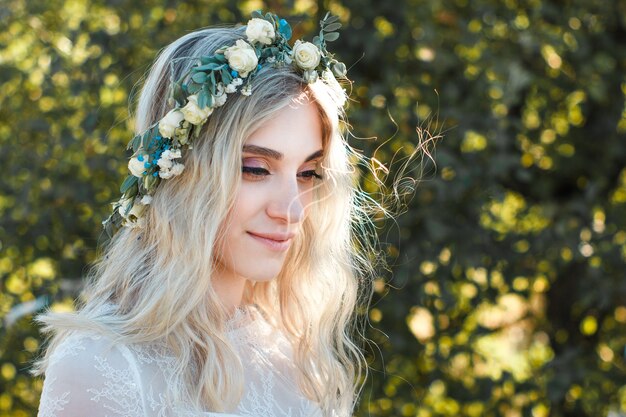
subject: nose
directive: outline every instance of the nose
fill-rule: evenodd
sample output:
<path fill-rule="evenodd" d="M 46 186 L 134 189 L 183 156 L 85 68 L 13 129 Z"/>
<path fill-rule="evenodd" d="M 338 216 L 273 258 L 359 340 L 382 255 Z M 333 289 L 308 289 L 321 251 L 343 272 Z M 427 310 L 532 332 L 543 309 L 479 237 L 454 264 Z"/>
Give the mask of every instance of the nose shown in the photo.
<path fill-rule="evenodd" d="M 276 219 L 289 224 L 296 224 L 303 221 L 305 212 L 302 199 L 302 195 L 298 186 L 297 180 L 284 180 L 273 192 L 271 198 L 266 210 L 269 217 Z"/>

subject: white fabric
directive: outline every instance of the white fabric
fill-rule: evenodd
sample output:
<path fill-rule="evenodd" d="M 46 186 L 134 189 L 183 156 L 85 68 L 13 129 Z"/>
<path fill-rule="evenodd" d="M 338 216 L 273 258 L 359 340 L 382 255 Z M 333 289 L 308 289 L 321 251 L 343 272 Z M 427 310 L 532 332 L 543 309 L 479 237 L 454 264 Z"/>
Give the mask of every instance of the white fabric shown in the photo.
<path fill-rule="evenodd" d="M 38 417 L 75 417 L 79 416 L 102 417 L 177 417 L 181 416 L 216 417 L 322 417 L 318 406 L 301 394 L 294 379 L 295 371 L 293 364 L 291 347 L 284 335 L 277 331 L 252 307 L 245 310 L 239 310 L 235 318 L 229 322 L 228 336 L 237 348 L 244 366 L 245 382 L 244 394 L 238 407 L 232 414 L 196 411 L 174 403 L 168 397 L 168 386 L 173 383 L 173 358 L 162 345 L 127 345 L 113 344 L 108 338 L 84 332 L 75 333 L 63 341 L 52 353 L 45 377 Z"/>

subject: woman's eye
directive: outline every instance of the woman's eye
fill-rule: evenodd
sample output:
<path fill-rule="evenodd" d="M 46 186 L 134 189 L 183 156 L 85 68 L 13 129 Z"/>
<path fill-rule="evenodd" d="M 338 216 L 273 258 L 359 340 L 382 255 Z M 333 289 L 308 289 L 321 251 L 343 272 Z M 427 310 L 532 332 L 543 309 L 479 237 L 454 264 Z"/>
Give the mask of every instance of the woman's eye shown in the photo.
<path fill-rule="evenodd" d="M 312 180 L 316 179 L 321 180 L 323 177 L 314 170 L 308 170 L 302 172 L 298 174 L 298 176 L 307 180 Z"/>
<path fill-rule="evenodd" d="M 258 167 L 251 167 L 243 166 L 242 169 L 242 173 L 254 176 L 258 176 L 259 177 L 269 175 L 270 173 L 267 169 Z"/>

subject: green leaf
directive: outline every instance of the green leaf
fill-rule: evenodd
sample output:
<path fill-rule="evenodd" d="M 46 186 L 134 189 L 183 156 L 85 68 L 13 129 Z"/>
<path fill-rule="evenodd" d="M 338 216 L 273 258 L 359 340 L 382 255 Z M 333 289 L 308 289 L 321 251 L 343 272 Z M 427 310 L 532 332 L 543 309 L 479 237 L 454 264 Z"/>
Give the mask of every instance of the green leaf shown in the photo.
<path fill-rule="evenodd" d="M 183 90 L 180 84 L 176 83 L 172 86 L 172 91 L 171 96 L 178 104 L 183 105 L 183 104 L 185 100 L 185 95 Z"/>
<path fill-rule="evenodd" d="M 194 94 L 198 92 L 201 88 L 201 84 L 198 84 L 194 82 L 189 83 L 187 89 L 189 93 L 190 94 Z"/>
<path fill-rule="evenodd" d="M 207 105 L 207 100 L 208 93 L 207 91 L 203 89 L 199 94 L 198 97 L 198 106 L 202 109 L 204 109 Z"/>
<path fill-rule="evenodd" d="M 124 181 L 120 187 L 120 192 L 122 193 L 126 193 L 126 191 L 130 189 L 133 185 L 137 184 L 138 179 L 139 178 L 132 175 L 129 175 Z"/>
<path fill-rule="evenodd" d="M 251 13 L 252 18 L 263 18 L 263 16 L 260 10 L 256 10 Z"/>
<path fill-rule="evenodd" d="M 211 94 L 215 95 L 216 93 L 216 88 L 217 82 L 215 74 L 215 72 L 211 72 L 210 75 L 210 88 Z"/>
<path fill-rule="evenodd" d="M 132 147 L 133 152 L 136 152 L 138 149 L 141 143 L 141 135 L 136 135 L 129 142 L 127 146 L 127 149 L 131 149 Z"/>
<path fill-rule="evenodd" d="M 340 23 L 333 23 L 328 25 L 323 28 L 323 31 L 328 32 L 332 32 L 337 30 L 342 27 L 342 24 Z"/>
<path fill-rule="evenodd" d="M 149 143 L 151 138 L 151 134 L 150 130 L 148 130 L 143 134 L 142 139 L 142 147 L 147 150 L 149 147 Z"/>
<path fill-rule="evenodd" d="M 221 76 L 222 82 L 226 85 L 231 83 L 233 78 L 227 68 L 223 68 L 221 71 Z"/>
<path fill-rule="evenodd" d="M 330 15 L 327 13 L 326 17 L 322 20 L 323 24 L 328 25 L 337 21 L 339 18 L 338 16 Z"/>
<path fill-rule="evenodd" d="M 339 33 L 335 32 L 331 32 L 333 33 L 328 33 L 324 36 L 324 40 L 328 42 L 331 42 L 337 40 L 339 37 Z"/>
<path fill-rule="evenodd" d="M 223 63 L 213 62 L 211 62 L 197 67 L 192 68 L 194 69 L 192 70 L 198 72 L 203 71 L 208 71 L 221 69 L 223 65 Z M 192 78 L 193 80 L 193 75 Z"/>
<path fill-rule="evenodd" d="M 203 72 L 198 72 L 194 74 L 191 77 L 194 82 L 201 84 L 205 82 L 207 77 L 207 74 Z"/>

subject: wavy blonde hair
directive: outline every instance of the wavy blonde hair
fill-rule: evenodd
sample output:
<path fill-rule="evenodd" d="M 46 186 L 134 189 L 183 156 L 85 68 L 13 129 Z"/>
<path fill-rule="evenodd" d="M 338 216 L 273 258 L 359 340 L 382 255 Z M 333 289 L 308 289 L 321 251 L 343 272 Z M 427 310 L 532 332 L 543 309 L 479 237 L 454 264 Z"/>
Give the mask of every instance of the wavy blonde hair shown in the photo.
<path fill-rule="evenodd" d="M 261 69 L 252 83 L 252 96 L 233 95 L 210 116 L 192 150 L 184 154 L 185 173 L 162 183 L 145 213 L 147 227 L 139 229 L 123 228 L 106 245 L 90 270 L 76 313 L 47 313 L 38 317 L 44 332 L 51 335 L 47 351 L 35 368 L 35 373 L 44 374 L 50 352 L 74 330 L 81 329 L 103 332 L 124 343 L 166 342 L 176 354 L 180 381 L 172 394 L 202 409 L 224 411 L 235 407 L 241 398 L 244 383 L 242 366 L 224 332 L 228 315 L 211 285 L 214 263 L 211 257 L 223 223 L 233 204 L 233 192 L 241 181 L 241 156 L 243 143 L 252 132 L 286 106 L 303 97 L 317 105 L 323 128 L 323 167 L 325 178 L 316 189 L 316 198 L 277 278 L 271 281 L 246 286 L 245 301 L 255 304 L 272 323 L 283 330 L 294 346 L 294 360 L 299 371 L 299 385 L 305 395 L 320 405 L 324 415 L 348 416 L 353 411 L 367 368 L 359 346 L 354 340 L 362 335 L 363 316 L 356 313 L 357 306 L 367 305 L 371 296 L 372 261 L 376 256 L 374 234 L 363 202 L 368 201 L 359 190 L 355 166 L 361 157 L 349 147 L 341 133 L 343 90 L 320 80 L 308 86 L 291 67 Z M 195 63 L 194 57 L 211 54 L 243 37 L 243 28 L 214 28 L 193 32 L 172 43 L 161 52 L 150 71 L 141 93 L 136 113 L 136 131 L 141 132 L 163 117 L 170 108 L 167 101 L 171 79 L 177 79 Z M 103 307 L 112 302 L 117 310 L 102 314 Z"/>

